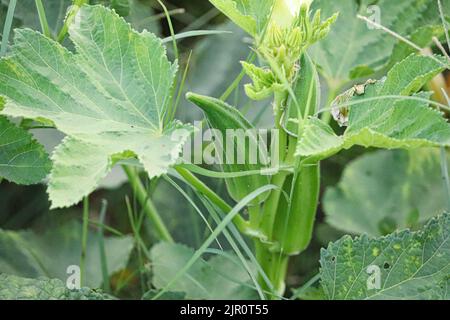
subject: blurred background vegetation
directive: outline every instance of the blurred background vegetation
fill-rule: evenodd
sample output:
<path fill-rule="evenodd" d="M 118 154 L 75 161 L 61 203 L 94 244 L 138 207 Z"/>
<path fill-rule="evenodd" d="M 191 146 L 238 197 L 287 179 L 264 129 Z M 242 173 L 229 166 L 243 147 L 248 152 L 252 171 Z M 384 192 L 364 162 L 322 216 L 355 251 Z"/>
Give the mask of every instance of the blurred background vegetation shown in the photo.
<path fill-rule="evenodd" d="M 83 205 L 62 210 L 50 211 L 45 184 L 25 187 L 2 181 L 0 185 L 0 271 L 31 277 L 41 274 L 24 267 L 17 252 L 25 251 L 34 242 L 42 243 L 42 248 L 57 241 L 62 246 L 51 249 L 43 264 L 51 264 L 52 259 L 62 258 L 60 251 L 69 250 L 75 258 L 78 254 L 79 246 L 69 244 L 80 240 L 80 233 L 68 231 L 81 226 Z M 231 23 L 205 0 L 170 0 L 164 2 L 170 12 L 176 33 L 205 29 L 232 31 L 224 34 L 185 38 L 178 41 L 180 53 L 180 70 L 184 70 L 190 55 L 189 71 L 184 90 L 217 97 L 222 94 L 241 71 L 240 61 L 245 59 L 251 51 L 249 40 L 244 33 Z M 107 203 L 105 219 L 105 235 L 112 238 L 121 235 L 128 235 L 120 244 L 109 243 L 112 256 L 122 257 L 123 261 L 111 262 L 110 270 L 117 270 L 111 278 L 111 292 L 121 298 L 140 298 L 152 273 L 151 262 L 139 250 L 133 249 L 128 260 L 127 251 L 137 241 L 131 222 L 139 213 L 140 209 L 121 169 L 117 167 L 103 183 L 102 187 L 90 196 L 89 214 L 92 234 L 89 239 L 96 239 L 102 203 Z M 398 182 L 390 180 L 399 170 L 379 175 L 376 164 L 385 161 L 397 161 L 390 158 L 400 158 L 404 166 L 411 165 L 410 158 L 418 158 L 405 152 L 395 154 L 388 151 L 374 154 L 374 150 L 355 149 L 341 153 L 322 164 L 322 192 L 337 185 L 343 174 L 345 166 L 353 165 L 347 168 L 348 181 L 344 181 L 346 191 L 360 187 L 352 184 L 351 175 L 364 172 L 369 196 L 382 197 L 381 201 L 389 201 L 377 187 L 372 185 L 375 173 L 381 182 L 391 186 Z M 146 183 L 149 194 L 153 199 L 176 241 L 197 249 L 209 234 L 208 228 L 187 200 L 167 180 L 162 178 Z M 291 261 L 287 282 L 288 294 L 318 273 L 320 249 L 340 237 L 346 232 L 334 228 L 332 223 L 326 223 L 322 196 L 313 240 L 308 250 Z M 170 32 L 162 9 L 156 0 L 133 0 L 130 7 L 116 7 L 116 11 L 123 16 L 138 30 L 147 29 L 163 37 L 170 37 Z M 239 107 L 258 127 L 269 127 L 273 122 L 271 108 L 268 103 L 254 103 L 244 96 L 242 85 L 248 81 L 244 79 L 229 99 L 230 103 Z M 14 27 L 27 27 L 39 30 L 39 22 L 33 0 L 20 0 L 15 14 Z M 54 31 L 61 27 L 66 9 L 70 4 L 69 0 L 44 1 L 50 25 Z M 33 130 L 34 135 L 44 144 L 49 152 L 63 139 L 61 134 L 52 129 Z M 178 111 L 178 118 L 184 121 L 202 120 L 203 115 L 196 107 L 183 99 Z M 145 219 L 139 236 L 149 249 L 158 241 L 150 223 Z M 388 233 L 397 228 L 396 221 L 381 218 L 378 231 L 382 234 Z M 439 170 L 432 169 L 427 175 L 435 178 L 429 186 L 418 186 L 417 195 L 434 187 L 440 178 Z M 227 198 L 223 181 L 204 179 L 208 184 Z M 181 186 L 213 224 L 203 205 L 193 194 L 191 190 Z M 3 24 L 9 0 L 0 0 L 0 24 Z M 98 286 L 102 283 L 99 271 L 92 270 L 92 286 Z M 370 211 L 370 202 L 359 203 L 355 200 L 353 205 Z M 48 276 L 63 277 L 61 271 L 53 273 L 47 268 Z M 332 199 L 328 205 L 331 211 L 340 204 Z M 343 191 L 331 189 L 329 197 L 336 197 L 336 193 Z M 228 250 L 227 241 L 220 237 L 219 242 Z M 100 1 L 95 1 L 109 6 L 114 1 Z M 168 53 L 173 57 L 172 46 L 168 43 Z M 362 164 L 360 156 L 371 157 Z M 93 256 L 98 250 L 92 242 Z M 16 243 L 19 248 L 13 249 L 12 243 Z M 66 47 L 71 48 L 70 42 L 66 41 Z M 24 260 L 29 253 L 23 252 Z M 360 163 L 352 163 L 357 158 Z"/>

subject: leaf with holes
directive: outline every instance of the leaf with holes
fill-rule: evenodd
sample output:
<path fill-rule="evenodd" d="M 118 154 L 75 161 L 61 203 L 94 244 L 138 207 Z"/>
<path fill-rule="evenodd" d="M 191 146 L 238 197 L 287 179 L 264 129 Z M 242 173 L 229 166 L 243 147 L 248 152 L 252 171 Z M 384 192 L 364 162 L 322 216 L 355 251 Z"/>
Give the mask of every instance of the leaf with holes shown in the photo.
<path fill-rule="evenodd" d="M 97 290 L 93 290 L 85 287 L 77 290 L 69 290 L 64 282 L 58 279 L 51 279 L 42 277 L 35 279 L 25 278 L 4 274 L 0 274 L 0 300 L 110 300 L 114 298 Z"/>
<path fill-rule="evenodd" d="M 107 175 L 120 154 L 133 152 L 142 163 L 150 178 L 163 174 L 176 162 L 183 144 L 192 131 L 192 127 L 175 122 L 165 125 L 168 107 L 171 102 L 171 93 L 177 66 L 168 62 L 162 42 L 149 32 L 138 33 L 114 12 L 101 6 L 83 6 L 69 29 L 70 37 L 76 48 L 75 54 L 37 32 L 26 29 L 17 30 L 11 56 L 0 61 L 0 79 L 3 83 L 0 93 L 6 100 L 5 107 L 2 113 L 10 116 L 32 118 L 44 118 L 52 121 L 58 129 L 68 135 L 53 155 L 54 166 L 51 172 L 48 190 L 53 208 L 73 205 L 95 189 L 99 181 Z"/>
<path fill-rule="evenodd" d="M 340 107 L 347 109 L 348 117 L 348 127 L 343 136 L 337 136 L 329 125 L 316 118 L 311 118 L 306 125 L 297 145 L 297 155 L 318 160 L 326 158 L 344 149 L 348 149 L 355 145 L 391 149 L 411 149 L 423 147 L 450 146 L 450 126 L 439 111 L 429 108 L 428 103 L 429 93 L 414 94 L 426 83 L 443 70 L 444 66 L 437 57 L 411 55 L 393 67 L 385 78 L 373 84 L 365 86 L 363 95 L 356 94 L 347 101 L 342 102 Z M 345 107 L 346 103 L 359 101 L 360 103 Z M 413 99 L 401 98 L 413 94 Z M 400 98 L 392 99 L 392 96 L 400 96 Z"/>
<path fill-rule="evenodd" d="M 328 298 L 332 300 L 373 299 L 450 299 L 447 288 L 450 284 L 450 214 L 447 213 L 430 221 L 421 231 L 413 232 L 408 230 L 397 232 L 381 238 L 371 239 L 365 235 L 354 239 L 347 236 L 329 245 L 327 249 L 322 250 L 320 259 L 321 267 L 320 273 L 322 286 Z"/>

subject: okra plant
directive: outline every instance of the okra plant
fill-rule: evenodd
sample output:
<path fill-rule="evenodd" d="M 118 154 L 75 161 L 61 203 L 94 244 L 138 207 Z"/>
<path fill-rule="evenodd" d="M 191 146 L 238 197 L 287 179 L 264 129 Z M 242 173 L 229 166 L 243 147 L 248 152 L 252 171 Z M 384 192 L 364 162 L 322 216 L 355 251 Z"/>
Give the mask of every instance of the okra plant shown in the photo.
<path fill-rule="evenodd" d="M 450 146 L 450 127 L 447 118 L 450 107 L 450 89 L 444 78 L 449 68 L 449 32 L 450 2 L 446 0 L 360 0 L 210 0 L 211 4 L 236 26 L 227 23 L 249 53 L 246 59 L 233 61 L 240 69 L 237 78 L 219 75 L 228 88 L 222 96 L 206 96 L 212 92 L 186 92 L 183 109 L 198 107 L 204 113 L 199 126 L 175 118 L 187 110 L 178 109 L 191 68 L 178 43 L 199 35 L 216 45 L 215 37 L 233 37 L 225 32 L 204 30 L 176 33 L 168 1 L 30 1 L 0 1 L 5 13 L 0 70 L 0 176 L 9 182 L 27 185 L 45 183 L 52 210 L 83 205 L 83 224 L 65 228 L 57 235 L 0 230 L 0 298 L 80 298 L 107 299 L 121 294 L 113 280 L 115 273 L 133 269 L 128 261 L 136 260 L 141 292 L 138 298 L 243 299 L 449 299 L 450 267 L 450 183 L 446 148 Z M 103 223 L 109 207 L 103 201 L 97 235 L 88 229 L 90 217 L 89 198 L 115 166 L 123 169 L 141 212 L 125 198 L 132 236 L 103 236 L 104 231 L 115 232 Z M 195 251 L 177 243 L 165 213 L 154 201 L 155 190 L 142 183 L 142 178 L 159 189 L 163 180 L 201 216 L 208 232 Z M 296 274 L 295 266 L 308 255 L 321 225 L 340 235 L 321 245 L 319 273 L 294 291 L 287 275 Z M 135 20 L 153 5 L 161 11 L 171 35 L 162 39 Z M 50 156 L 33 134 L 35 129 L 57 130 L 65 136 Z M 48 246 L 60 251 L 81 252 L 81 256 L 69 257 L 62 267 L 52 266 L 43 248 Z M 349 163 L 336 187 L 323 177 L 338 156 Z M 80 287 L 65 288 L 67 265 L 80 265 Z M 21 6 L 36 8 L 39 22 L 35 28 L 22 15 Z M 31 273 L 12 264 L 8 257 L 21 254 L 30 266 Z M 261 129 L 255 113 L 264 113 L 272 125 Z M 201 61 L 210 74 L 223 61 Z M 157 245 L 142 235 L 147 222 Z M 72 230 L 76 229 L 66 247 L 58 243 Z M 54 5 L 65 11 L 64 20 L 54 16 Z M 27 27 L 16 28 L 10 38 L 11 25 L 19 20 Z M 87 248 L 100 246 L 100 259 Z M 226 241 L 231 252 L 224 250 L 220 239 Z M 21 249 L 26 243 L 33 255 Z M 163 195 L 169 203 L 174 194 Z M 216 186 L 224 181 L 225 192 Z M 90 290 L 101 286 L 105 293 Z"/>

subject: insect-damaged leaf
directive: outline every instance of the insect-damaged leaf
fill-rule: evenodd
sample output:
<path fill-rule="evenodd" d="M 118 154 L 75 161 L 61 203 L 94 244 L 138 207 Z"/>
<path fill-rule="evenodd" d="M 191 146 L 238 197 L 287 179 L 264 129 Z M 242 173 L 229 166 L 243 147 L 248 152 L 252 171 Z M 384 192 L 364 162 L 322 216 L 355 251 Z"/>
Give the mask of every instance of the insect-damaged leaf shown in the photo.
<path fill-rule="evenodd" d="M 450 285 L 450 214 L 447 213 L 430 221 L 421 231 L 413 232 L 408 230 L 397 232 L 381 238 L 371 239 L 366 235 L 353 239 L 349 236 L 344 237 L 336 242 L 330 244 L 326 250 L 322 249 L 320 262 L 321 266 L 321 283 L 328 298 L 333 300 L 368 299 L 450 299 L 448 289 Z"/>
<path fill-rule="evenodd" d="M 358 14 L 369 17 L 369 20 L 377 22 L 403 36 L 407 36 L 414 32 L 420 27 L 427 25 L 440 23 L 437 4 L 437 0 L 385 0 L 360 2 L 352 0 L 315 0 L 312 4 L 313 10 L 320 9 L 324 16 L 330 16 L 336 12 L 340 12 L 338 19 L 328 36 L 310 49 L 310 53 L 314 61 L 321 66 L 322 73 L 330 84 L 336 89 L 346 83 L 352 78 L 369 75 L 385 67 L 398 40 L 383 30 L 378 29 L 357 17 Z M 448 11 L 450 0 L 443 0 L 444 10 Z"/>
<path fill-rule="evenodd" d="M 0 116 L 0 177 L 18 184 L 30 184 L 37 183 L 43 180 L 51 169 L 51 163 L 42 145 L 35 141 L 30 133 L 16 126 L 3 116 Z"/>
<path fill-rule="evenodd" d="M 366 101 L 348 107 L 348 127 L 343 136 L 337 136 L 329 125 L 316 118 L 311 118 L 308 122 L 297 146 L 297 155 L 316 159 L 324 159 L 344 149 L 348 149 L 354 145 L 391 149 L 401 148 L 410 149 L 421 147 L 450 146 L 450 127 L 440 112 L 430 108 L 426 99 L 430 97 L 430 93 L 421 93 L 413 96 L 420 100 L 402 99 L 383 99 L 382 96 L 407 96 L 415 93 L 427 82 L 444 69 L 441 63 L 431 57 L 412 55 L 393 67 L 385 79 L 367 86 L 363 95 L 351 97 L 350 102 L 372 98 L 376 100 Z"/>
<path fill-rule="evenodd" d="M 86 287 L 76 290 L 72 290 L 68 289 L 65 283 L 58 279 L 51 279 L 42 277 L 35 279 L 25 278 L 4 274 L 0 274 L 0 299 L 3 300 L 108 300 L 113 299 L 113 297 L 103 293 L 99 290 L 93 290 Z"/>
<path fill-rule="evenodd" d="M 4 114 L 29 118 L 45 118 L 53 121 L 57 128 L 68 136 L 53 154 L 54 167 L 50 175 L 49 193 L 53 208 L 69 206 L 78 202 L 95 188 L 100 179 L 106 176 L 113 164 L 112 156 L 127 151 L 133 151 L 142 163 L 150 178 L 164 173 L 177 159 L 183 143 L 191 131 L 191 127 L 176 122 L 163 126 L 170 98 L 170 93 L 178 66 L 168 61 L 160 39 L 148 32 L 136 33 L 125 21 L 112 11 L 101 6 L 83 6 L 69 29 L 70 37 L 76 48 L 77 53 L 73 54 L 57 43 L 32 30 L 17 30 L 11 56 L 0 61 L 0 79 L 3 83 L 0 92 L 6 99 Z"/>

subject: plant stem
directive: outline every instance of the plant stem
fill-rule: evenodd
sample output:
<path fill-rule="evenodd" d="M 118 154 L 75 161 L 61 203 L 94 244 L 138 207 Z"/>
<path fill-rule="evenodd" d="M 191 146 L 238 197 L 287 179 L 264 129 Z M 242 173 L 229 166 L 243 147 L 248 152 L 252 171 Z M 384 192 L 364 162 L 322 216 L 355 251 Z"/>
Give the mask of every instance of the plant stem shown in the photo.
<path fill-rule="evenodd" d="M 16 6 L 17 0 L 11 0 L 9 3 L 8 9 L 4 26 L 2 36 L 2 41 L 0 51 L 0 56 L 4 56 L 6 53 L 8 45 L 10 33 L 14 15 L 15 8 Z"/>
<path fill-rule="evenodd" d="M 278 205 L 282 191 L 283 185 L 286 179 L 287 175 L 285 172 L 281 172 L 273 176 L 271 183 L 280 188 L 272 191 L 264 204 L 262 216 L 263 220 L 261 224 L 261 229 L 270 241 L 272 238 L 272 233 L 275 221 Z M 281 122 L 284 110 L 284 106 L 288 96 L 288 92 L 284 92 L 280 93 L 275 93 L 274 102 L 275 127 L 279 130 L 279 158 L 282 164 L 285 161 L 288 141 L 287 134 L 283 128 Z"/>
<path fill-rule="evenodd" d="M 272 274 L 270 276 L 276 292 L 277 296 L 281 296 L 284 294 L 286 286 L 285 284 L 285 280 L 287 273 L 288 268 L 289 256 L 284 254 L 275 252 L 276 253 L 272 253 L 272 261 L 271 270 Z"/>
<path fill-rule="evenodd" d="M 272 191 L 264 204 L 262 214 L 262 221 L 260 227 L 262 231 L 267 237 L 269 240 L 272 239 L 273 234 L 273 229 L 275 222 L 277 211 L 278 206 L 282 192 L 283 185 L 286 179 L 287 173 L 282 172 L 275 175 L 270 183 L 280 188 Z"/>
<path fill-rule="evenodd" d="M 135 193 L 137 199 L 148 217 L 154 225 L 158 233 L 161 240 L 168 242 L 173 243 L 174 241 L 167 228 L 165 224 L 152 201 L 149 197 L 145 188 L 141 181 L 137 172 L 132 168 L 128 166 L 123 166 L 123 169 L 127 176 L 130 184 L 132 188 Z"/>
<path fill-rule="evenodd" d="M 89 217 L 89 199 L 87 195 L 83 200 L 83 215 L 82 234 L 81 247 L 80 270 L 80 282 L 82 286 L 85 285 L 85 269 L 87 250 L 88 233 Z"/>
<path fill-rule="evenodd" d="M 57 40 L 60 44 L 64 41 L 69 29 L 69 27 L 79 10 L 81 6 L 88 3 L 90 1 L 86 0 L 73 0 L 73 4 L 70 10 L 67 15 L 66 19 L 58 35 Z"/>
<path fill-rule="evenodd" d="M 107 207 L 107 201 L 103 198 L 99 218 L 100 225 L 98 230 L 99 242 L 99 249 L 100 255 L 103 284 L 103 290 L 106 292 L 111 292 L 108 269 L 107 260 L 104 242 L 104 226 Z"/>
<path fill-rule="evenodd" d="M 329 83 L 329 87 L 327 103 L 325 107 L 327 108 L 331 106 L 331 104 L 338 94 L 340 89 L 340 85 L 336 85 L 334 86 L 330 84 Z M 321 120 L 326 123 L 330 123 L 331 117 L 331 110 L 322 113 Z"/>
<path fill-rule="evenodd" d="M 36 7 L 37 9 L 41 27 L 42 31 L 44 35 L 50 38 L 52 38 L 52 36 L 48 23 L 46 16 L 45 9 L 43 5 L 41 0 L 35 0 Z"/>
<path fill-rule="evenodd" d="M 175 167 L 175 169 L 192 187 L 205 196 L 221 210 L 226 214 L 232 210 L 232 207 L 226 203 L 223 199 L 214 192 L 199 179 L 189 171 L 181 167 Z M 247 235 L 252 234 L 249 223 L 240 215 L 236 215 L 233 219 L 233 222 L 240 232 Z"/>
<path fill-rule="evenodd" d="M 272 288 L 269 287 L 266 281 L 260 273 L 258 281 L 264 292 L 272 292 L 274 293 L 268 296 L 269 299 L 277 299 L 284 294 L 285 288 L 285 278 L 287 273 L 287 269 L 289 260 L 289 256 L 275 252 L 271 252 L 264 243 L 259 240 L 255 240 L 255 245 L 256 257 L 258 262 L 268 278 L 272 284 Z"/>

